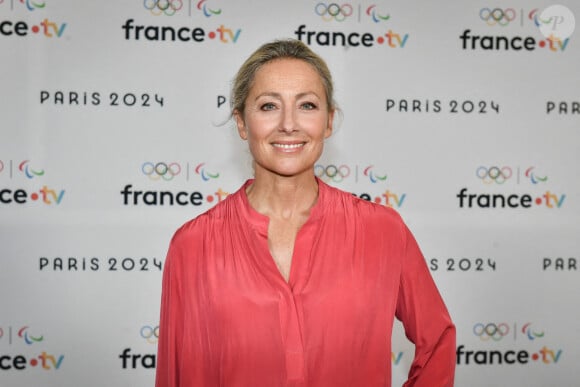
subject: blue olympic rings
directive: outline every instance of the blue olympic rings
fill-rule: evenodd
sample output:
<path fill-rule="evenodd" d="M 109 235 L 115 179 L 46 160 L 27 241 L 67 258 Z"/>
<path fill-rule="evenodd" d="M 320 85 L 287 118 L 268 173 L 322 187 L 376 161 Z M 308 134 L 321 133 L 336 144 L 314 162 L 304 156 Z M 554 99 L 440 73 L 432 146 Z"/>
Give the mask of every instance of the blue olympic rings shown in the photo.
<path fill-rule="evenodd" d="M 316 14 L 322 17 L 324 21 L 329 21 L 333 19 L 340 22 L 344 21 L 345 19 L 353 14 L 353 8 L 350 4 L 346 3 L 340 5 L 336 3 L 331 3 L 327 4 L 320 2 L 315 6 L 315 10 Z"/>
<path fill-rule="evenodd" d="M 474 335 L 478 336 L 482 341 L 486 341 L 491 339 L 495 341 L 499 341 L 505 336 L 509 333 L 510 329 L 507 323 L 501 323 L 497 324 L 493 323 L 481 324 L 483 323 L 478 323 L 474 325 L 473 330 Z"/>
<path fill-rule="evenodd" d="M 141 168 L 142 172 L 146 175 L 152 180 L 158 180 L 162 178 L 163 180 L 170 181 L 181 172 L 181 166 L 177 163 L 173 162 L 171 163 L 159 162 L 155 164 L 151 162 L 144 162 Z"/>

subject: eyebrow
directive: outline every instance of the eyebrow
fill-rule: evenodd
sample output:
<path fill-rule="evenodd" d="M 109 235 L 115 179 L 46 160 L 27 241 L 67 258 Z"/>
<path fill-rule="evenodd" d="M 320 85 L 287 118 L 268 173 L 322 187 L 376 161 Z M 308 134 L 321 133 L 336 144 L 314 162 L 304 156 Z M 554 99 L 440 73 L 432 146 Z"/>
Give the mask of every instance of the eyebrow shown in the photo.
<path fill-rule="evenodd" d="M 256 96 L 255 100 L 257 100 L 262 97 L 273 97 L 279 99 L 281 99 L 281 95 L 280 93 L 272 92 L 265 92 Z M 312 95 L 319 99 L 321 98 L 313 91 L 309 91 L 307 92 L 303 92 L 296 95 L 296 98 L 299 99 L 309 95 Z"/>

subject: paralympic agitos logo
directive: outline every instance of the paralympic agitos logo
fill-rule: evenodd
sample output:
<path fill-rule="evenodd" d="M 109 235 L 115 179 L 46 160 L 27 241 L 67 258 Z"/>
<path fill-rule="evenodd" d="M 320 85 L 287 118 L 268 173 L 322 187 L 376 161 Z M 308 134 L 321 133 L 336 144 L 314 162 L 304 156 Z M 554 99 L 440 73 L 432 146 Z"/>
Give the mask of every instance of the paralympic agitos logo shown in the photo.
<path fill-rule="evenodd" d="M 461 188 L 457 194 L 459 208 L 487 208 L 491 209 L 502 208 L 516 208 L 529 209 L 535 207 L 554 209 L 560 208 L 565 204 L 566 194 L 554 192 L 546 187 L 549 182 L 549 176 L 533 166 L 523 168 L 506 166 L 492 166 L 479 166 L 475 168 L 474 176 L 481 184 L 476 193 L 470 192 L 467 187 Z M 509 190 L 520 184 L 525 187 L 533 187 L 534 193 L 517 193 Z M 486 192 L 479 191 L 483 186 Z"/>

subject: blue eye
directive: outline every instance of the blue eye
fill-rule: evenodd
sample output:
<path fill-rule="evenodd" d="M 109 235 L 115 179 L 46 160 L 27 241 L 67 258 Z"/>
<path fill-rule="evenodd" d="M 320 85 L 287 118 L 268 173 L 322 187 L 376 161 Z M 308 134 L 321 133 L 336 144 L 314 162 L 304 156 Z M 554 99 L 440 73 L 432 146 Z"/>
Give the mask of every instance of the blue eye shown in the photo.
<path fill-rule="evenodd" d="M 306 102 L 301 105 L 302 108 L 306 110 L 311 110 L 316 109 L 316 105 L 310 102 Z"/>
<path fill-rule="evenodd" d="M 266 103 L 262 105 L 261 105 L 260 109 L 264 111 L 268 111 L 273 110 L 275 109 L 275 105 L 272 103 Z"/>

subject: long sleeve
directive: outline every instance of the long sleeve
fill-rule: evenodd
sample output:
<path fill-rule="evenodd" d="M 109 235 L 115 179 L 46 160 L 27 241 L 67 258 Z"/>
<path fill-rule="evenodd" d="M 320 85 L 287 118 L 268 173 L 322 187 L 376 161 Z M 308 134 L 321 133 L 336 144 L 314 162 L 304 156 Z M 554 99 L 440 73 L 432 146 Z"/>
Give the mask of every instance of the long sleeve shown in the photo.
<path fill-rule="evenodd" d="M 199 291 L 199 272 L 197 265 L 199 261 L 192 247 L 201 245 L 195 242 L 198 238 L 191 239 L 185 238 L 183 232 L 178 231 L 171 242 L 166 259 L 163 275 L 160 320 L 160 328 L 158 346 L 156 378 L 156 387 L 175 387 L 208 385 L 206 372 L 209 368 L 207 335 L 203 334 L 206 320 L 200 316 L 205 307 L 202 300 L 204 293 Z"/>
<path fill-rule="evenodd" d="M 404 225 L 404 252 L 399 293 L 397 304 L 396 316 L 403 324 L 407 338 L 415 344 L 415 356 L 410 369 L 408 381 L 403 385 L 407 387 L 428 387 L 453 386 L 455 367 L 455 350 L 456 332 L 446 307 L 428 269 L 423 256 L 411 232 Z"/>
<path fill-rule="evenodd" d="M 158 346 L 156 373 L 156 387 L 175 387 L 180 386 L 179 367 L 180 357 L 177 349 L 181 346 L 180 339 L 183 333 L 183 312 L 181 290 L 181 281 L 180 274 L 176 269 L 180 259 L 180 252 L 172 241 L 165 262 L 163 274 L 159 337 Z"/>

